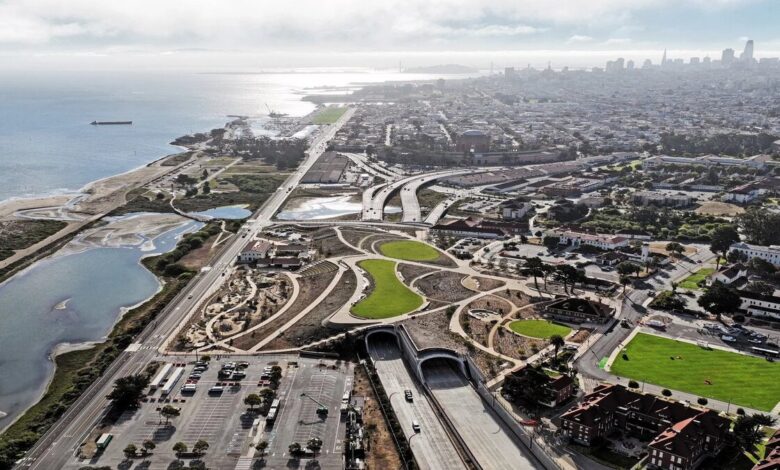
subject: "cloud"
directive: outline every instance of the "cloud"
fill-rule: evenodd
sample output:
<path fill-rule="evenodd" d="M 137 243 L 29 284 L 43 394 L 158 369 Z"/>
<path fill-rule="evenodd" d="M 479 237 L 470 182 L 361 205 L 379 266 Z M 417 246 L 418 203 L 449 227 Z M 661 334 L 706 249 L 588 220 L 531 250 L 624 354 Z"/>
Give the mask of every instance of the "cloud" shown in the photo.
<path fill-rule="evenodd" d="M 623 46 L 632 43 L 632 40 L 629 38 L 610 38 L 603 42 L 603 45 L 608 46 Z"/>
<path fill-rule="evenodd" d="M 591 42 L 595 39 L 593 37 L 585 35 L 577 35 L 575 34 L 570 37 L 566 42 L 568 44 L 574 44 Z"/>
<path fill-rule="evenodd" d="M 475 45 L 503 41 L 511 45 L 513 38 L 543 34 L 554 35 L 560 42 L 577 43 L 587 42 L 591 36 L 573 33 L 584 29 L 596 37 L 612 35 L 641 16 L 641 12 L 687 6 L 704 10 L 735 8 L 760 0 L 559 0 L 553 3 L 546 0 L 333 0 L 234 0 L 219 2 L 211 0 L 67 0 L 0 0 L 0 45 L 29 47 L 70 48 L 88 47 L 215 48 L 269 49 L 280 47 L 347 47 L 365 49 L 372 48 L 419 47 L 431 44 Z"/>

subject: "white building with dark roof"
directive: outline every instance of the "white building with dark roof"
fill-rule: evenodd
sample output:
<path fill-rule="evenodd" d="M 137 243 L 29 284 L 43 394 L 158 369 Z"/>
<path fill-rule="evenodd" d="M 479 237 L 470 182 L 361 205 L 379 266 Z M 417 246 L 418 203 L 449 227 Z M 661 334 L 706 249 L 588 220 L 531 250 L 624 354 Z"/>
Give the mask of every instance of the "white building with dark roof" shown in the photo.
<path fill-rule="evenodd" d="M 760 258 L 776 266 L 780 266 L 780 246 L 776 245 L 764 246 L 760 245 L 756 245 L 739 242 L 731 245 L 729 252 L 736 252 L 741 253 L 746 256 L 748 260 L 755 258 Z"/>

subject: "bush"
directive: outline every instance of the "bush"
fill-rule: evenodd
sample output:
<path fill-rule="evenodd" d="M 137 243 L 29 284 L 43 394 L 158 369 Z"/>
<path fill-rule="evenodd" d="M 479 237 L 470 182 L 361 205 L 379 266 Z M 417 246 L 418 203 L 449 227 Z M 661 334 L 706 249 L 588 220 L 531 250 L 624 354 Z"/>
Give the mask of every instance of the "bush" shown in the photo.
<path fill-rule="evenodd" d="M 733 320 L 738 323 L 743 323 L 745 320 L 745 316 L 741 314 L 737 314 L 732 317 Z"/>
<path fill-rule="evenodd" d="M 708 400 L 706 398 L 702 397 L 700 397 L 699 399 L 698 397 L 697 403 L 700 405 L 705 406 L 708 404 Z"/>
<path fill-rule="evenodd" d="M 672 392 L 668 389 L 663 389 L 661 393 L 662 393 L 663 396 L 668 397 L 672 396 Z"/>
<path fill-rule="evenodd" d="M 681 310 L 685 308 L 685 302 L 681 299 L 672 291 L 663 291 L 654 298 L 649 305 L 652 308 L 669 311 L 676 310 Z"/>
<path fill-rule="evenodd" d="M 634 380 L 630 380 L 628 383 L 628 388 L 630 388 L 634 389 L 639 388 L 639 383 Z"/>
<path fill-rule="evenodd" d="M 742 408 L 738 408 L 736 412 L 737 415 L 744 416 L 745 414 L 745 410 Z"/>

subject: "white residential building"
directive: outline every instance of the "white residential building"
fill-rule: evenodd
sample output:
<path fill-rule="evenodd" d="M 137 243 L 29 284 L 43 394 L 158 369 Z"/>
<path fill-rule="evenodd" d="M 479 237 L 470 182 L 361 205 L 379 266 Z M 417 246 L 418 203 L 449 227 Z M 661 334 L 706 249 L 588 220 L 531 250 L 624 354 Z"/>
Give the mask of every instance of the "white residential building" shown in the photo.
<path fill-rule="evenodd" d="M 780 297 L 774 296 L 766 296 L 744 291 L 740 291 L 741 303 L 740 309 L 748 312 L 752 316 L 780 320 Z"/>
<path fill-rule="evenodd" d="M 738 252 L 744 254 L 748 259 L 756 258 L 760 258 L 776 266 L 780 266 L 780 246 L 776 245 L 767 246 L 747 244 L 747 243 L 738 242 L 733 244 L 730 248 L 729 252 Z"/>
<path fill-rule="evenodd" d="M 576 248 L 585 245 L 591 246 L 605 250 L 612 250 L 629 245 L 629 238 L 616 235 L 611 235 L 587 233 L 568 231 L 556 232 L 558 231 L 548 231 L 545 235 L 560 237 L 559 244 L 564 245 L 570 245 Z"/>

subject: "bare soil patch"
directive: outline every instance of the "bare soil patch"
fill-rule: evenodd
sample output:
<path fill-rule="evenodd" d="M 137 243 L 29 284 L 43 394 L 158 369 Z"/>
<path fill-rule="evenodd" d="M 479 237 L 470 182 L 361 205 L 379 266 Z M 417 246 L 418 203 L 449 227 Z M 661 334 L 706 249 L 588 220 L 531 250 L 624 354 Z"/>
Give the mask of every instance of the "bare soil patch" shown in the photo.
<path fill-rule="evenodd" d="M 733 204 L 717 201 L 706 201 L 693 211 L 698 214 L 718 216 L 735 216 L 744 213 L 745 209 L 739 206 Z"/>
<path fill-rule="evenodd" d="M 437 269 L 408 264 L 402 263 L 397 266 L 397 270 L 402 276 L 407 285 L 410 285 L 411 281 L 420 276 L 434 271 Z"/>
<path fill-rule="evenodd" d="M 530 304 L 530 300 L 529 296 L 521 291 L 517 290 L 508 290 L 499 291 L 493 294 L 509 301 L 515 306 L 519 308 Z"/>
<path fill-rule="evenodd" d="M 521 336 L 516 334 L 503 326 L 498 329 L 494 338 L 494 349 L 501 354 L 518 359 L 524 360 L 535 354 L 547 345 L 544 341 Z"/>
<path fill-rule="evenodd" d="M 477 291 L 483 292 L 490 291 L 501 287 L 505 285 L 505 282 L 498 280 L 489 278 L 481 277 L 476 277 L 472 278 L 475 282 L 475 286 Z"/>
<path fill-rule="evenodd" d="M 317 232 L 313 234 L 313 246 L 322 257 L 326 258 L 344 256 L 359 254 L 359 252 L 344 244 L 338 237 L 335 230 L 329 228 Z"/>
<path fill-rule="evenodd" d="M 463 274 L 446 271 L 441 271 L 422 278 L 416 282 L 415 287 L 421 291 L 428 299 L 452 303 L 460 301 L 475 295 L 474 291 L 469 290 L 462 285 L 461 281 L 464 276 Z"/>
<path fill-rule="evenodd" d="M 356 277 L 353 271 L 346 271 L 342 276 L 339 282 L 327 297 L 304 317 L 282 334 L 264 346 L 261 350 L 276 350 L 302 346 L 338 334 L 344 329 L 324 326 L 323 321 L 335 312 L 348 301 L 356 287 Z"/>

